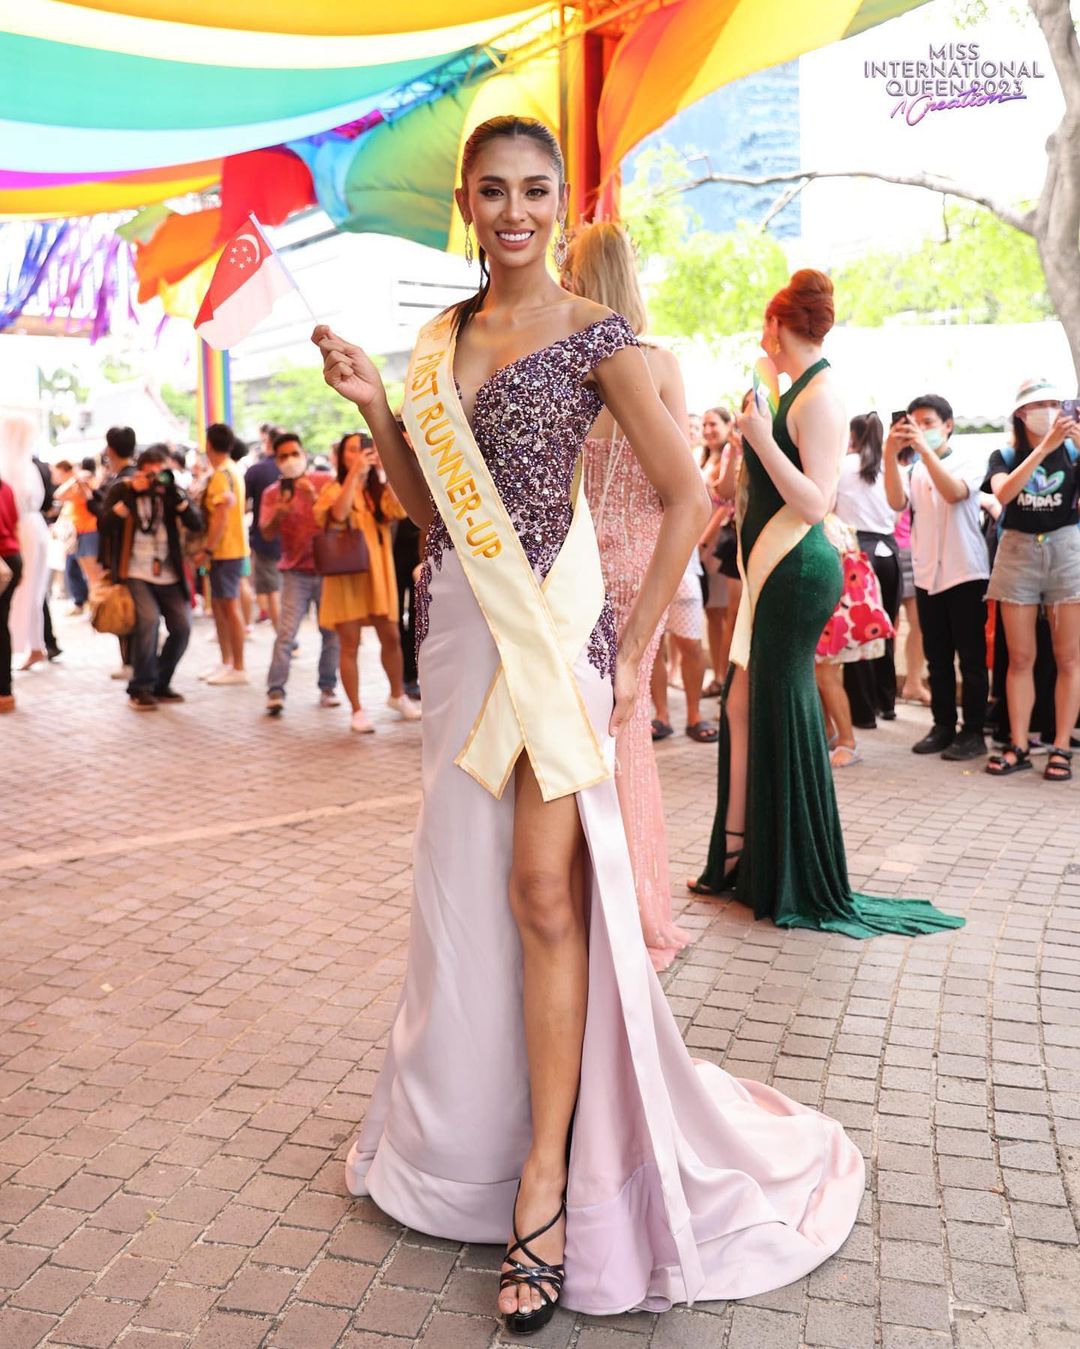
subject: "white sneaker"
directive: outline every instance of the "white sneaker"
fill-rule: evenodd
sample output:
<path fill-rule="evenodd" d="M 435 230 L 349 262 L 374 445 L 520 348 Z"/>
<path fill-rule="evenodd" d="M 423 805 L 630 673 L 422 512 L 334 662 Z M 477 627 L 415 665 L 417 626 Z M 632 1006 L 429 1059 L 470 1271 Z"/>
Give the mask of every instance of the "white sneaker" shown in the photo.
<path fill-rule="evenodd" d="M 231 669 L 232 667 L 219 662 L 217 665 L 207 668 L 198 675 L 200 681 L 207 682 L 213 677 L 217 676 Z"/>
<path fill-rule="evenodd" d="M 272 690 L 267 694 L 266 711 L 269 716 L 279 716 L 283 709 L 285 704 L 285 698 L 284 693 L 278 690 Z"/>
<path fill-rule="evenodd" d="M 319 706 L 323 708 L 334 708 L 340 706 L 340 700 L 333 690 L 322 690 L 320 693 Z"/>
<path fill-rule="evenodd" d="M 133 676 L 133 667 L 129 665 L 125 665 L 111 672 L 110 679 L 118 681 L 130 681 Z"/>
<path fill-rule="evenodd" d="M 398 713 L 401 718 L 407 721 L 417 721 L 423 718 L 420 706 L 403 694 L 396 698 L 392 696 L 387 698 L 387 706 Z"/>
<path fill-rule="evenodd" d="M 367 717 L 363 710 L 360 709 L 352 714 L 350 726 L 352 732 L 360 734 L 371 734 L 375 732 L 375 727 Z"/>
<path fill-rule="evenodd" d="M 250 681 L 246 670 L 238 670 L 232 667 L 224 667 L 218 672 L 211 675 L 205 682 L 209 685 L 217 686 L 246 684 Z"/>

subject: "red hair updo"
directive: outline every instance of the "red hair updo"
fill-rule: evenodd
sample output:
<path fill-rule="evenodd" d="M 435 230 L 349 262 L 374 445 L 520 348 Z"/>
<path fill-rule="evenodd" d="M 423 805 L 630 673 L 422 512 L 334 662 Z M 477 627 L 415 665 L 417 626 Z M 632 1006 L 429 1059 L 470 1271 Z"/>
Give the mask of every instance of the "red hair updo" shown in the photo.
<path fill-rule="evenodd" d="M 833 283 L 825 273 L 812 269 L 801 269 L 792 275 L 788 285 L 774 295 L 766 308 L 766 319 L 775 318 L 795 336 L 816 344 L 822 341 L 834 324 Z"/>

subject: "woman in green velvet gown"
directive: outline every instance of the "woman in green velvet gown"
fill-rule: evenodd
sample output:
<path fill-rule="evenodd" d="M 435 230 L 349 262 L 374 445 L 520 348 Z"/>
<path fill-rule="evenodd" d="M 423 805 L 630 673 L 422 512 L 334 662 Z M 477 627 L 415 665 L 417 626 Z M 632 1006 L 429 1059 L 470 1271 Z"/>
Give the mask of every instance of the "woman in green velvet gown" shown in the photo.
<path fill-rule="evenodd" d="M 832 284 L 823 273 L 806 270 L 797 272 L 767 307 L 762 346 L 792 382 L 771 419 L 754 401 L 738 421 L 744 444 L 744 478 L 740 493 L 739 549 L 745 585 L 722 704 L 718 803 L 708 861 L 700 878 L 689 886 L 697 894 L 715 894 L 733 890 L 737 898 L 780 926 L 817 928 L 861 938 L 887 932 L 915 935 L 963 925 L 926 902 L 878 898 L 852 893 L 814 668 L 815 646 L 841 595 L 840 555 L 824 533 L 822 521 L 831 508 L 847 430 L 847 417 L 820 346 L 833 321 Z"/>

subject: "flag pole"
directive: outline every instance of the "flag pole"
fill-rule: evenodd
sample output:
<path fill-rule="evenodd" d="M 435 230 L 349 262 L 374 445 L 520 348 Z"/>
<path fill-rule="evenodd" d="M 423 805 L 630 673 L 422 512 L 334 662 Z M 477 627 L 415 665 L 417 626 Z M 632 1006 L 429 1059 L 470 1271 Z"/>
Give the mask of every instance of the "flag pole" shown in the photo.
<path fill-rule="evenodd" d="M 279 263 L 289 278 L 300 299 L 316 326 L 320 325 L 320 321 L 305 293 L 298 284 L 292 271 L 285 263 L 279 251 L 275 249 L 272 243 L 267 236 L 265 230 L 252 211 L 249 217 L 267 247 L 276 257 Z"/>

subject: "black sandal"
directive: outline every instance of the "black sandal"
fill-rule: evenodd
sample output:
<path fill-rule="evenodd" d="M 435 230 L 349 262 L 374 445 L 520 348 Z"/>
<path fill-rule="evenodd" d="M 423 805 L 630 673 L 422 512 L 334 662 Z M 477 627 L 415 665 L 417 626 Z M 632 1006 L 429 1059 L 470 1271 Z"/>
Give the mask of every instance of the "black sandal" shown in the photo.
<path fill-rule="evenodd" d="M 1023 748 L 1015 744 L 1007 746 L 1000 754 L 992 755 L 988 761 L 984 771 L 992 776 L 1003 777 L 1032 767 L 1030 759 L 1030 748 Z M 1013 755 L 1015 761 L 1010 763 L 1004 756 L 1008 754 Z"/>
<path fill-rule="evenodd" d="M 705 721 L 699 721 L 686 727 L 685 734 L 697 743 L 715 743 L 719 737 L 719 733 L 712 723 Z"/>
<path fill-rule="evenodd" d="M 743 848 L 724 853 L 725 864 L 731 859 L 735 859 L 733 865 L 726 871 L 719 888 L 709 886 L 700 880 L 687 880 L 687 888 L 691 893 L 701 896 L 717 896 L 733 890 L 737 876 L 738 863 L 742 856 Z M 726 830 L 727 834 L 737 837 L 745 837 L 744 831 Z"/>
<path fill-rule="evenodd" d="M 542 1263 L 529 1248 L 528 1244 L 551 1229 L 567 1211 L 564 1198 L 556 1215 L 543 1226 L 524 1238 L 520 1237 L 516 1225 L 516 1197 L 512 1222 L 514 1239 L 503 1260 L 513 1268 L 500 1273 L 500 1293 L 508 1287 L 526 1286 L 539 1292 L 543 1300 L 542 1307 L 528 1313 L 516 1312 L 503 1314 L 507 1330 L 514 1334 L 523 1335 L 535 1332 L 546 1326 L 553 1316 L 559 1301 L 565 1276 L 565 1264 L 550 1265 Z M 513 1257 L 513 1253 L 519 1250 L 533 1264 L 526 1266 Z M 554 1298 L 545 1287 L 547 1283 L 555 1288 Z"/>
<path fill-rule="evenodd" d="M 1073 751 L 1055 747 L 1050 749 L 1044 771 L 1043 776 L 1046 781 L 1070 781 L 1073 775 L 1071 765 Z M 1055 759 L 1060 761 L 1055 763 Z"/>

